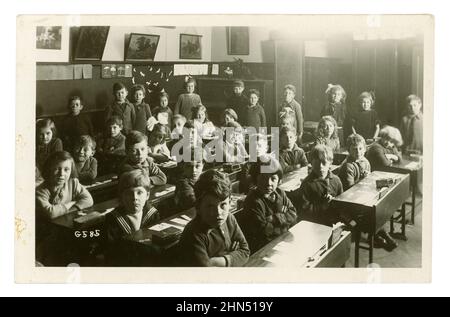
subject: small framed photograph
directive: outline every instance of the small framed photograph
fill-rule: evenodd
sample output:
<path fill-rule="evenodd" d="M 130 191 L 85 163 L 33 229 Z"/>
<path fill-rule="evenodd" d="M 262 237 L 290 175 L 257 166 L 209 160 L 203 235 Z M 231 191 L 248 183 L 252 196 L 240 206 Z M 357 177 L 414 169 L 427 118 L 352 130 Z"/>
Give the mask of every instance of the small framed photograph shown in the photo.
<path fill-rule="evenodd" d="M 128 45 L 126 45 L 125 58 L 126 61 L 153 61 L 155 56 L 159 41 L 160 36 L 158 35 L 147 34 L 131 33 L 128 41 Z"/>
<path fill-rule="evenodd" d="M 201 42 L 202 36 L 200 35 L 180 34 L 180 59 L 201 59 L 202 57 L 202 53 Z"/>
<path fill-rule="evenodd" d="M 109 31 L 109 26 L 82 26 L 79 30 L 79 35 L 77 40 L 74 54 L 73 59 L 75 61 L 83 61 L 94 60 L 98 61 L 102 60 L 103 54 Z"/>
<path fill-rule="evenodd" d="M 228 55 L 249 55 L 249 27 L 227 27 L 227 45 Z"/>
<path fill-rule="evenodd" d="M 39 49 L 57 50 L 61 50 L 61 44 L 62 26 L 36 26 L 36 48 Z"/>

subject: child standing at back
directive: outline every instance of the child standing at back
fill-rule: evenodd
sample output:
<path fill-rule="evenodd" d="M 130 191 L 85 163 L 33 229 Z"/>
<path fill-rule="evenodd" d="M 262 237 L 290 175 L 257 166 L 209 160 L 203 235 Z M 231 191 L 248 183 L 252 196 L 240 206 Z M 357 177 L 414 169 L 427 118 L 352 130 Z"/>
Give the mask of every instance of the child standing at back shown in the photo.
<path fill-rule="evenodd" d="M 192 109 L 198 105 L 202 104 L 200 96 L 194 92 L 196 87 L 196 82 L 194 78 L 189 78 L 185 85 L 186 92 L 179 95 L 176 105 L 175 104 L 174 114 L 180 114 L 184 116 L 188 120 L 192 120 Z"/>
<path fill-rule="evenodd" d="M 264 109 L 259 103 L 260 93 L 257 89 L 251 89 L 249 92 L 249 104 L 246 108 L 246 116 L 247 122 L 243 125 L 250 127 L 254 127 L 257 131 L 261 127 L 266 127 L 266 117 Z"/>
<path fill-rule="evenodd" d="M 168 136 L 170 136 L 172 124 L 173 124 L 173 113 L 171 109 L 170 109 L 168 105 L 169 101 L 169 94 L 165 92 L 161 92 L 159 96 L 159 106 L 155 107 L 153 113 L 154 111 L 154 116 L 159 123 L 163 124 L 166 128 L 167 132 L 166 132 Z"/>
<path fill-rule="evenodd" d="M 347 114 L 346 103 L 345 105 L 346 99 L 346 93 L 341 85 L 335 85 L 329 84 L 325 92 L 327 96 L 328 100 L 328 104 L 322 109 L 321 113 L 321 117 L 326 116 L 332 116 L 336 121 L 338 127 L 343 127 L 346 120 Z"/>
<path fill-rule="evenodd" d="M 47 118 L 38 120 L 36 124 L 36 138 L 37 136 L 36 145 L 36 163 L 38 167 L 41 171 L 47 158 L 53 153 L 57 151 L 63 151 L 63 146 L 62 141 L 57 137 L 57 133 L 55 125 L 52 120 Z"/>
<path fill-rule="evenodd" d="M 93 126 L 89 116 L 81 112 L 84 107 L 82 100 L 79 96 L 73 96 L 69 98 L 68 106 L 70 113 L 66 117 L 63 122 L 62 129 L 61 133 L 66 150 L 67 149 L 73 150 L 73 146 L 80 136 L 84 135 L 88 135 L 93 136 L 94 134 Z"/>
<path fill-rule="evenodd" d="M 74 148 L 75 164 L 78 176 L 79 181 L 83 184 L 89 184 L 93 182 L 97 176 L 97 160 L 93 156 L 95 152 L 96 142 L 88 135 L 84 135 L 79 138 L 75 144 Z"/>
<path fill-rule="evenodd" d="M 356 112 L 352 121 L 352 129 L 354 134 L 358 134 L 362 136 L 366 140 L 375 140 L 378 136 L 380 129 L 380 121 L 377 112 L 372 108 L 374 104 L 375 98 L 373 93 L 369 92 L 363 92 L 359 97 L 360 111 Z"/>
<path fill-rule="evenodd" d="M 232 95 L 227 99 L 226 104 L 227 108 L 230 108 L 234 110 L 240 120 L 240 124 L 247 122 L 246 115 L 246 109 L 249 103 L 249 99 L 243 93 L 245 86 L 243 80 L 237 80 L 233 82 L 233 88 Z"/>
<path fill-rule="evenodd" d="M 409 95 L 407 98 L 408 113 L 402 117 L 400 125 L 400 130 L 402 134 L 404 141 L 403 147 L 404 151 L 414 151 L 420 154 L 423 152 L 423 124 L 422 101 L 418 96 L 414 95 Z"/>
<path fill-rule="evenodd" d="M 141 132 L 147 135 L 147 121 L 152 115 L 150 108 L 148 104 L 144 102 L 145 95 L 146 95 L 145 91 L 145 87 L 139 84 L 134 86 L 133 87 L 134 105 L 135 115 L 135 121 L 133 129 Z"/>
<path fill-rule="evenodd" d="M 107 107 L 105 111 L 105 123 L 109 120 L 111 116 L 116 115 L 122 119 L 123 123 L 123 133 L 126 135 L 129 131 L 133 130 L 136 118 L 135 108 L 127 99 L 128 92 L 124 84 L 118 82 L 113 85 L 113 90 L 114 100 L 113 104 Z"/>
<path fill-rule="evenodd" d="M 303 116 L 301 106 L 298 102 L 294 99 L 296 94 L 296 89 L 294 85 L 289 84 L 284 87 L 284 100 L 281 106 L 281 112 L 285 112 L 286 108 L 291 109 L 294 113 L 294 119 L 293 124 L 296 131 L 297 138 L 300 142 L 303 131 Z"/>

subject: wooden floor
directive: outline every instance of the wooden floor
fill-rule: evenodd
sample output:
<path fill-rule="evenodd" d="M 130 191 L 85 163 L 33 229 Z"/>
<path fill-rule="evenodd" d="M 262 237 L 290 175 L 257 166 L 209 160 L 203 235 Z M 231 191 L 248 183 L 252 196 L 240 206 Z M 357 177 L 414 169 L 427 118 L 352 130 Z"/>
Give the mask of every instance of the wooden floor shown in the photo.
<path fill-rule="evenodd" d="M 408 238 L 408 241 L 396 240 L 398 242 L 399 246 L 391 252 L 386 251 L 381 248 L 374 249 L 374 264 L 384 268 L 420 268 L 422 259 L 422 201 L 420 197 L 418 197 L 416 207 L 415 225 L 408 224 L 406 228 L 406 234 Z M 360 250 L 360 267 L 365 267 L 368 263 L 368 251 L 364 250 Z M 353 267 L 354 263 L 354 243 L 352 243 L 351 256 L 345 267 Z M 395 224 L 395 232 L 400 231 L 400 224 Z M 410 219 L 409 211 L 411 206 L 407 206 L 407 219 Z M 385 228 L 388 230 L 388 224 Z"/>

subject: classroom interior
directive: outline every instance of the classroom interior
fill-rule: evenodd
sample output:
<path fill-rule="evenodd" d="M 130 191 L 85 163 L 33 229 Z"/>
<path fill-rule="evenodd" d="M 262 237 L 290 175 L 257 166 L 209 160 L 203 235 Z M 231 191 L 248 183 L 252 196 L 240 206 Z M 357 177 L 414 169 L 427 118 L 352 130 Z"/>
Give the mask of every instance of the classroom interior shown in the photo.
<path fill-rule="evenodd" d="M 424 38 L 420 31 L 366 26 L 355 29 L 331 29 L 291 30 L 272 27 L 213 27 L 113 26 L 106 27 L 99 55 L 91 51 L 92 57 L 83 56 L 79 44 L 83 36 L 83 27 L 62 27 L 60 49 L 38 49 L 36 68 L 36 120 L 52 119 L 57 131 L 64 130 L 64 121 L 69 112 L 68 101 L 71 96 L 80 96 L 83 103 L 82 111 L 92 123 L 95 141 L 105 133 L 105 109 L 114 102 L 113 85 L 119 81 L 130 91 L 136 83 L 145 86 L 145 101 L 153 112 L 158 105 L 161 92 L 168 93 L 168 106 L 174 112 L 179 95 L 183 93 L 188 79 L 193 77 L 196 82 L 195 92 L 200 96 L 210 121 L 217 127 L 223 126 L 223 113 L 236 81 L 243 81 L 245 94 L 253 88 L 259 91 L 259 103 L 264 109 L 267 127 L 279 127 L 286 84 L 296 86 L 295 100 L 300 104 L 303 118 L 303 134 L 296 143 L 308 153 L 315 140 L 322 110 L 329 101 L 326 92 L 329 84 L 343 86 L 346 94 L 346 106 L 350 113 L 360 108 L 359 97 L 362 92 L 374 92 L 374 105 L 381 127 L 387 125 L 399 128 L 402 118 L 407 111 L 406 97 L 414 94 L 423 100 Z M 373 266 L 392 268 L 422 267 L 422 153 L 403 154 L 404 162 L 375 172 L 385 178 L 395 178 L 395 182 L 381 190 L 375 187 L 375 178 L 371 179 L 378 198 L 368 203 L 358 203 L 359 195 L 357 191 L 349 198 L 335 199 L 336 206 L 348 210 L 353 208 L 367 214 L 370 223 L 348 222 L 337 238 L 333 237 L 334 228 L 320 228 L 301 226 L 279 237 L 252 254 L 246 266 L 251 267 L 269 266 L 320 267 L 338 267 L 347 268 Z M 147 227 L 126 236 L 121 243 L 136 257 L 130 264 L 124 259 L 111 263 L 105 259 L 104 217 L 119 205 L 118 186 L 120 175 L 114 169 L 101 167 L 99 162 L 97 179 L 84 186 L 93 197 L 93 206 L 83 210 L 71 212 L 45 222 L 45 230 L 49 230 L 54 239 L 67 242 L 65 253 L 39 257 L 40 251 L 48 253 L 48 247 L 36 244 L 36 266 L 65 266 L 69 263 L 78 263 L 82 266 L 176 266 L 176 245 L 183 229 L 195 216 L 195 207 L 185 211 L 174 207 L 175 186 L 179 173 L 174 162 L 157 164 L 167 177 L 167 184 L 152 187 L 149 199 L 160 213 L 159 229 Z M 239 222 L 246 195 L 239 188 L 243 164 L 206 163 L 204 169 L 215 169 L 227 174 L 232 184 L 232 212 Z M 130 46 L 132 36 L 152 35 L 156 42 L 152 58 L 131 55 Z M 395 249 L 388 251 L 374 244 L 374 237 L 380 228 L 388 228 L 398 245 Z M 281 181 L 286 192 L 297 190 L 309 170 L 303 167 L 302 172 L 286 173 Z M 337 168 L 349 155 L 342 129 L 339 128 L 341 148 L 335 153 L 333 164 Z M 292 234 L 305 251 L 299 251 L 305 258 L 292 260 L 286 254 Z M 160 232 L 167 227 L 176 228 L 165 236 Z M 198 45 L 193 52 L 183 39 Z"/>

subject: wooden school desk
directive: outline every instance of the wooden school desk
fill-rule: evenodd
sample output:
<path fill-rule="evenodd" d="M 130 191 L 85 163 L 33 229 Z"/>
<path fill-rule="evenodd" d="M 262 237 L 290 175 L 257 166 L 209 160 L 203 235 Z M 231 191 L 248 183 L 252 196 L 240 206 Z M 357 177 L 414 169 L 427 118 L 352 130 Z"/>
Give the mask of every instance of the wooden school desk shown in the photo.
<path fill-rule="evenodd" d="M 422 156 L 418 156 L 412 161 L 411 157 L 405 156 L 400 163 L 393 163 L 391 166 L 385 167 L 381 170 L 386 171 L 400 173 L 408 173 L 411 179 L 410 179 L 412 194 L 411 193 L 412 198 L 411 215 L 411 224 L 414 224 L 415 213 L 416 201 L 416 196 L 419 177 L 423 171 L 423 167 Z"/>
<path fill-rule="evenodd" d="M 167 243 L 155 243 L 153 240 L 153 236 L 157 233 L 149 228 L 143 228 L 124 238 L 127 241 L 139 245 L 139 246 L 145 254 L 153 254 L 153 263 L 148 263 L 148 265 L 154 265 L 170 266 L 174 265 L 175 247 L 178 243 L 181 234 L 177 237 Z M 196 214 L 196 208 L 191 208 L 181 212 L 162 220 L 150 227 L 153 227 L 162 224 L 168 224 L 176 226 L 182 231 L 188 222 L 186 216 L 193 220 Z M 232 194 L 231 200 L 232 200 L 230 213 L 235 215 L 242 210 L 241 204 L 237 204 L 237 200 L 241 200 L 245 199 L 245 195 L 237 194 Z M 173 220 L 178 218 L 185 220 L 186 224 L 180 224 Z M 133 246 L 136 250 L 136 246 Z"/>
<path fill-rule="evenodd" d="M 248 267 L 292 267 L 296 268 L 329 267 L 344 267 L 346 262 L 350 258 L 351 234 L 347 231 L 343 231 L 339 239 L 331 248 L 327 248 L 328 240 L 331 234 L 331 227 L 306 221 L 300 221 L 287 232 L 281 235 L 250 256 L 249 260 L 245 266 Z"/>
<path fill-rule="evenodd" d="M 95 204 L 91 207 L 82 210 L 83 213 L 88 214 L 96 211 L 100 213 L 99 219 L 95 220 L 95 224 L 103 224 L 104 218 L 107 212 L 108 212 L 115 208 L 119 205 L 119 198 L 114 198 L 97 204 Z M 166 184 L 164 185 L 154 186 L 151 190 L 150 198 L 149 199 L 152 205 L 155 205 L 164 200 L 169 199 L 173 197 L 175 192 L 175 186 L 170 184 Z M 74 222 L 74 219 L 80 217 L 80 212 L 75 211 L 59 217 L 52 220 L 51 222 L 55 225 L 66 228 L 74 230 L 87 229 L 83 226 L 78 228 Z M 88 224 L 88 229 L 91 229 Z"/>
<path fill-rule="evenodd" d="M 347 218 L 349 217 L 357 222 L 354 232 L 355 234 L 355 267 L 359 267 L 359 253 L 361 232 L 365 232 L 369 234 L 369 263 L 373 263 L 373 252 L 374 236 L 390 219 L 391 231 L 393 233 L 393 213 L 401 206 L 402 228 L 402 235 L 406 240 L 405 229 L 406 225 L 405 210 L 405 203 L 409 196 L 409 192 L 410 178 L 408 174 L 391 173 L 379 171 L 375 171 L 346 191 L 332 200 L 330 204 L 330 209 L 334 210 Z M 376 179 L 390 178 L 397 179 L 396 183 L 383 190 L 376 189 Z"/>
<path fill-rule="evenodd" d="M 98 177 L 93 183 L 85 186 L 85 187 L 90 193 L 95 203 L 99 203 L 111 199 L 117 195 L 118 176 L 115 174 L 109 174 Z"/>

